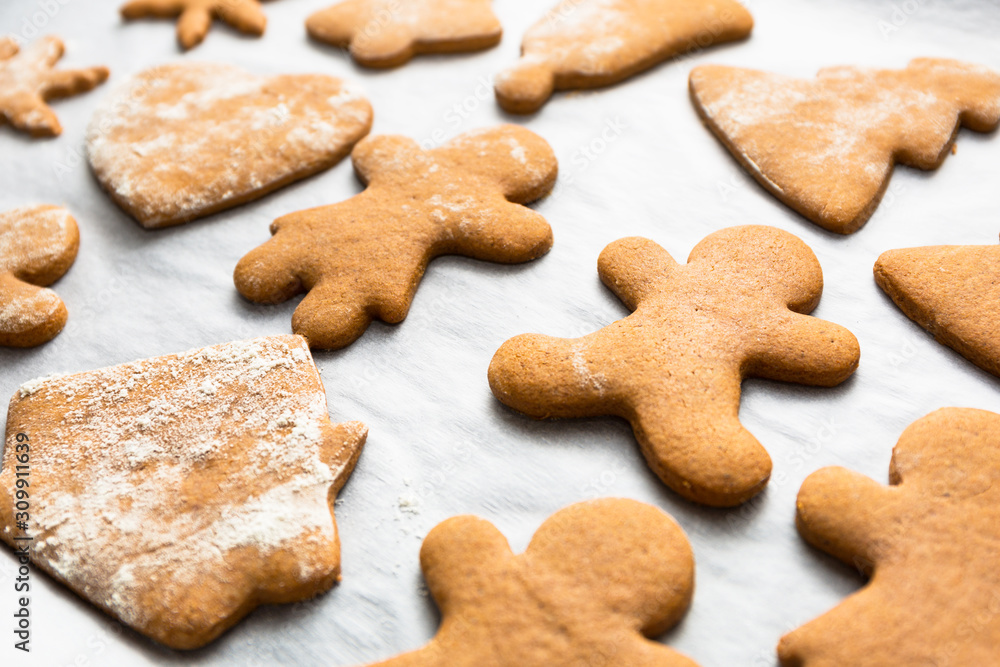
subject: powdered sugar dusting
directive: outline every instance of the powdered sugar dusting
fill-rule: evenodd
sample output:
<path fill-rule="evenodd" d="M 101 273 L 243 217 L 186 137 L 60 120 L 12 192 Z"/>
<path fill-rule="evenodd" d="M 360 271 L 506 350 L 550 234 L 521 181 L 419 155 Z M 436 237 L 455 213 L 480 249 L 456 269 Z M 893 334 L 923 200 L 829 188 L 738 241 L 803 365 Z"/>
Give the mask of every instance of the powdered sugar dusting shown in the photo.
<path fill-rule="evenodd" d="M 30 269 L 35 270 L 54 261 L 65 252 L 71 228 L 75 228 L 70 214 L 66 208 L 51 206 L 23 207 L 0 213 L 0 273 Z"/>
<path fill-rule="evenodd" d="M 905 152 L 917 166 L 932 167 L 952 137 L 960 112 L 971 110 L 996 117 L 1000 98 L 1000 76 L 980 67 L 954 61 L 916 60 L 903 70 L 880 70 L 850 67 L 823 69 L 815 80 L 802 80 L 769 73 L 720 67 L 697 68 L 692 74 L 692 86 L 705 114 L 759 177 L 777 192 L 794 197 L 812 211 L 843 210 L 845 219 L 856 215 L 877 195 L 897 156 Z M 977 91 L 993 91 L 977 99 Z"/>
<path fill-rule="evenodd" d="M 115 199 L 149 228 L 187 221 L 235 201 L 245 199 L 276 182 L 330 166 L 371 128 L 371 107 L 363 95 L 332 76 L 316 75 L 261 77 L 231 66 L 207 64 L 166 65 L 145 71 L 117 90 L 95 114 L 87 132 L 88 156 L 96 174 Z"/>
<path fill-rule="evenodd" d="M 237 549 L 254 549 L 260 559 L 280 550 L 295 554 L 301 579 L 329 576 L 327 559 L 309 555 L 336 549 L 336 534 L 329 502 L 330 488 L 347 470 L 351 452 L 329 452 L 329 419 L 322 384 L 302 337 L 277 336 L 221 345 L 75 375 L 45 377 L 22 385 L 10 409 L 14 432 L 28 432 L 32 438 L 32 479 L 39 482 L 31 497 L 35 561 L 99 605 L 140 629 L 164 609 L 149 610 L 150 586 L 163 591 L 166 600 L 176 600 L 214 576 L 229 579 L 227 558 Z M 363 442 L 364 427 L 351 426 L 352 451 Z M 10 464 L 0 476 L 6 494 L 13 486 Z"/>

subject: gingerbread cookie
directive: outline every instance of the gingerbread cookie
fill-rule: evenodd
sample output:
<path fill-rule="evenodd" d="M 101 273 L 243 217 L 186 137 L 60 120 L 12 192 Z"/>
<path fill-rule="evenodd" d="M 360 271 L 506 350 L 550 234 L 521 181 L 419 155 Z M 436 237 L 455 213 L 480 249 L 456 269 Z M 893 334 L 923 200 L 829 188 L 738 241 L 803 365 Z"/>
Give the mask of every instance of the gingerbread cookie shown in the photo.
<path fill-rule="evenodd" d="M 982 410 L 947 408 L 923 417 L 905 430 L 893 452 L 889 488 L 844 468 L 824 468 L 806 479 L 799 493 L 797 521 L 800 532 L 807 542 L 872 576 L 868 585 L 828 613 L 783 637 L 777 650 L 785 667 L 920 665 L 982 666 L 996 664 L 1000 641 L 1000 571 L 996 568 L 1000 539 L 1000 415 Z"/>
<path fill-rule="evenodd" d="M 305 27 L 312 38 L 340 47 L 348 48 L 355 61 L 366 67 L 381 68 L 395 67 L 407 63 L 416 53 L 448 53 L 474 51 L 488 48 L 500 43 L 502 28 L 492 9 L 491 0 L 366 0 L 345 0 L 309 16 Z"/>
<path fill-rule="evenodd" d="M 292 330 L 306 337 L 313 348 L 332 349 L 344 347 L 360 337 L 374 317 L 393 324 L 403 321 L 428 262 L 438 255 L 457 254 L 493 262 L 512 263 L 533 260 L 548 251 L 552 242 L 552 230 L 542 216 L 522 205 L 546 195 L 554 184 L 558 165 L 551 147 L 539 136 L 514 124 L 465 133 L 436 149 L 423 151 L 413 140 L 400 136 L 369 137 L 358 144 L 351 155 L 356 172 L 368 188 L 357 196 L 337 204 L 302 211 L 279 218 L 271 226 L 273 238 L 241 259 L 233 275 L 237 289 L 245 298 L 258 303 L 280 303 L 299 293 L 309 292 L 293 315 Z"/>
<path fill-rule="evenodd" d="M 332 167 L 347 155 L 352 145 L 369 132 L 373 115 L 367 99 L 338 79 L 323 75 L 258 76 L 231 66 L 195 63 L 161 66 L 142 72 L 116 91 L 95 114 L 87 131 L 88 158 L 96 176 L 115 202 L 148 229 L 184 223 L 255 199 L 292 182 Z"/>
<path fill-rule="evenodd" d="M 753 26 L 753 19 L 743 5 L 734 0 L 563 0 L 528 30 L 523 39 L 521 60 L 497 76 L 495 86 L 497 101 L 506 111 L 523 114 L 535 112 L 545 104 L 555 90 L 596 88 L 619 82 L 679 54 L 747 37 Z"/>
<path fill-rule="evenodd" d="M 0 214 L 0 346 L 33 347 L 49 341 L 61 332 L 67 320 L 67 310 L 61 299 L 52 291 L 46 288 L 65 274 L 74 262 L 79 246 L 79 232 L 76 222 L 66 209 L 56 206 L 45 205 L 19 208 Z"/>
<path fill-rule="evenodd" d="M 996 310 L 1000 301 L 1000 246 L 988 246 L 937 246 L 892 250 L 882 253 L 874 267 L 875 280 L 909 318 L 933 334 L 938 341 L 952 348 L 983 369 L 1000 377 L 1000 319 Z"/>
<path fill-rule="evenodd" d="M 76 95 L 90 90 L 105 81 L 110 74 L 106 67 L 95 67 L 73 70 L 57 70 L 53 68 L 65 52 L 63 43 L 58 37 L 48 36 L 36 41 L 21 53 L 17 43 L 9 37 L 0 37 L 0 124 L 5 122 L 17 129 L 38 137 L 49 137 L 61 134 L 62 128 L 55 113 L 46 103 L 51 100 Z"/>
<path fill-rule="evenodd" d="M 330 421 L 322 382 L 304 339 L 296 336 L 275 336 L 221 345 L 69 376 L 44 378 L 24 384 L 10 402 L 3 467 L 0 473 L 0 538 L 14 548 L 29 545 L 32 563 L 130 627 L 172 648 L 192 649 L 210 642 L 258 605 L 303 600 L 326 590 L 340 579 L 339 541 L 333 515 L 334 498 L 352 471 L 366 436 L 365 426 L 356 422 L 334 425 Z M 15 465 L 30 461 L 30 511 L 26 529 L 18 513 Z"/>
<path fill-rule="evenodd" d="M 222 20 L 242 33 L 257 36 L 263 35 L 266 25 L 266 19 L 258 0 L 131 0 L 120 8 L 121 16 L 127 20 L 146 18 L 177 18 L 177 39 L 184 49 L 189 49 L 201 43 L 209 31 L 213 19 Z"/>
<path fill-rule="evenodd" d="M 694 558 L 686 536 L 673 519 L 655 507 L 628 499 L 602 499 L 570 505 L 542 523 L 523 555 L 514 555 L 502 534 L 491 523 L 470 515 L 451 518 L 431 530 L 423 544 L 419 558 L 428 588 L 441 609 L 442 621 L 437 636 L 423 649 L 380 663 L 378 667 L 497 666 L 655 665 L 665 667 L 696 667 L 693 661 L 660 644 L 644 638 L 658 636 L 680 621 L 690 604 L 694 588 Z"/>
<path fill-rule="evenodd" d="M 741 379 L 750 376 L 821 386 L 836 386 L 854 372 L 860 359 L 857 339 L 843 327 L 806 315 L 817 306 L 823 287 L 821 268 L 812 251 L 796 236 L 772 227 L 746 226 L 725 229 L 707 236 L 694 248 L 686 265 L 678 265 L 663 248 L 646 238 L 625 238 L 606 246 L 597 263 L 601 280 L 634 312 L 629 316 L 583 338 L 567 339 L 531 334 L 509 339 L 496 353 L 489 367 L 489 382 L 495 396 L 507 405 L 536 418 L 616 415 L 628 419 L 649 465 L 666 484 L 687 499 L 714 506 L 735 506 L 759 492 L 768 481 L 772 462 L 763 447 L 738 421 Z"/>
<path fill-rule="evenodd" d="M 850 234 L 865 224 L 882 198 L 895 162 L 922 169 L 936 169 L 951 149 L 960 125 L 979 132 L 988 132 L 1000 124 L 1000 75 L 985 68 L 952 60 L 914 59 L 903 71 L 840 67 L 822 69 L 815 80 L 804 80 L 752 70 L 719 66 L 699 66 L 690 74 L 690 90 L 695 106 L 710 129 L 742 165 L 766 189 L 809 220 L 835 233 Z"/>

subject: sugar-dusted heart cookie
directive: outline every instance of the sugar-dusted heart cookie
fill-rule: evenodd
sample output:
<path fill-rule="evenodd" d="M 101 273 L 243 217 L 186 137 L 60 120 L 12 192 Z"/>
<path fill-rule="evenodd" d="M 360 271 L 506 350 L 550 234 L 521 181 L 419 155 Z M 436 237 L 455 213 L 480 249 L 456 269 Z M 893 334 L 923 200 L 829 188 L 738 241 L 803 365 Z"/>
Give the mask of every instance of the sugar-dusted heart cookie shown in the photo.
<path fill-rule="evenodd" d="M 982 410 L 947 408 L 932 413 L 906 428 L 893 452 L 888 488 L 852 471 L 838 467 L 824 468 L 806 478 L 797 499 L 797 524 L 803 539 L 871 577 L 869 583 L 835 608 L 782 638 L 777 651 L 784 667 L 901 667 L 934 666 L 977 667 L 996 664 L 1000 650 L 1000 570 L 997 566 L 1000 549 L 1000 415 Z"/>
<path fill-rule="evenodd" d="M 497 76 L 495 86 L 497 100 L 504 109 L 513 113 L 532 113 L 541 108 L 556 90 L 593 88 L 614 84 L 679 54 L 747 37 L 753 26 L 753 19 L 744 6 L 735 0 L 562 0 L 529 29 L 522 41 L 522 57 L 517 63 Z"/>
<path fill-rule="evenodd" d="M 600 278 L 634 313 L 583 338 L 567 339 L 528 333 L 509 340 L 496 352 L 488 370 L 491 389 L 500 401 L 535 418 L 616 415 L 628 419 L 649 465 L 664 483 L 688 499 L 714 506 L 735 506 L 761 491 L 770 477 L 771 461 L 763 447 L 741 424 L 738 416 L 742 378 L 750 376 L 821 386 L 835 386 L 855 372 L 860 355 L 856 338 L 845 328 L 807 315 L 818 305 L 823 285 L 821 268 L 813 252 L 799 238 L 773 227 L 747 226 L 723 229 L 706 237 L 692 250 L 687 264 L 679 265 L 660 245 L 640 237 L 620 239 L 606 247 L 597 261 Z"/>
<path fill-rule="evenodd" d="M 984 133 L 1000 124 L 1000 74 L 976 65 L 941 59 L 915 59 L 902 71 L 839 67 L 822 69 L 814 81 L 745 69 L 719 66 L 698 66 L 690 74 L 690 90 L 695 106 L 713 133 L 762 186 L 809 220 L 833 232 L 847 234 L 858 230 L 868 219 L 882 199 L 895 162 L 922 169 L 937 169 L 949 151 L 960 126 Z"/>
<path fill-rule="evenodd" d="M 340 80 L 326 75 L 258 76 L 232 66 L 194 63 L 161 66 L 142 72 L 112 94 L 94 116 L 87 131 L 87 153 L 96 176 L 113 200 L 145 227 L 156 228 L 180 224 L 261 197 L 275 189 L 333 166 L 349 153 L 351 147 L 371 129 L 372 111 L 367 100 Z"/>
<path fill-rule="evenodd" d="M 61 299 L 51 290 L 45 289 L 65 274 L 74 262 L 78 251 L 80 237 L 77 223 L 65 208 L 47 205 L 14 209 L 0 214 L 0 345 L 16 347 L 32 347 L 49 341 L 61 332 L 67 320 L 67 310 Z"/>
<path fill-rule="evenodd" d="M 549 193 L 556 178 L 557 162 L 551 147 L 539 136 L 519 126 L 507 125 L 468 132 L 433 150 L 422 150 L 411 138 L 383 135 L 364 139 L 351 153 L 355 170 L 367 187 L 362 193 L 340 203 L 293 213 L 278 219 L 270 226 L 274 237 L 241 259 L 234 273 L 235 286 L 249 301 L 278 304 L 301 292 L 309 293 L 295 310 L 292 329 L 307 338 L 313 348 L 337 349 L 357 340 L 375 317 L 392 324 L 403 321 L 429 261 L 438 255 L 455 254 L 502 263 L 526 262 L 542 255 L 552 246 L 552 230 L 542 216 L 524 205 Z"/>
<path fill-rule="evenodd" d="M 42 378 L 23 385 L 10 401 L 0 482 L 0 538 L 15 549 L 28 545 L 32 563 L 130 627 L 170 647 L 188 649 L 209 643 L 259 604 L 297 602 L 330 588 L 340 577 L 339 541 L 332 511 L 335 496 L 350 475 L 366 437 L 366 427 L 356 422 L 334 425 L 329 418 L 323 384 L 303 338 L 295 336 L 275 336 L 225 344 L 75 375 Z M 19 464 L 30 469 L 28 511 L 20 503 Z"/>
<path fill-rule="evenodd" d="M 201 43 L 209 31 L 213 19 L 220 19 L 243 33 L 258 36 L 263 35 L 266 25 L 266 18 L 258 0 L 131 0 L 120 8 L 121 16 L 127 20 L 143 18 L 177 18 L 177 38 L 184 49 L 189 49 Z"/>
<path fill-rule="evenodd" d="M 432 641 L 421 649 L 381 663 L 376 667 L 573 667 L 592 665 L 695 667 L 694 661 L 648 638 L 661 634 L 679 622 L 690 605 L 694 589 L 694 557 L 685 534 L 672 518 L 653 506 L 627 499 L 601 499 L 572 505 L 551 516 L 541 525 L 523 554 L 514 555 L 503 535 L 491 523 L 473 516 L 454 517 L 438 525 L 428 534 L 421 548 L 420 560 L 428 588 L 441 609 L 441 627 Z"/>
<path fill-rule="evenodd" d="M 110 76 L 106 67 L 95 67 L 73 70 L 56 70 L 55 65 L 64 53 L 64 44 L 58 37 L 48 36 L 35 42 L 22 52 L 14 40 L 8 37 L 0 37 L 0 124 L 8 123 L 17 129 L 38 137 L 61 135 L 62 129 L 56 114 L 45 102 L 55 99 L 83 93 L 104 82 Z"/>
<path fill-rule="evenodd" d="M 402 65 L 418 53 L 447 53 L 473 51 L 487 48 L 500 43 L 502 28 L 492 9 L 492 0 L 345 0 L 310 16 L 306 23 L 307 32 L 313 38 L 336 46 L 348 48 L 355 61 L 367 67 L 386 68 Z"/>
<path fill-rule="evenodd" d="M 927 330 L 940 342 L 952 348 L 988 372 L 1000 377 L 1000 246 L 965 246 L 937 246 L 890 250 L 880 256 L 874 267 L 875 280 L 908 317 Z"/>

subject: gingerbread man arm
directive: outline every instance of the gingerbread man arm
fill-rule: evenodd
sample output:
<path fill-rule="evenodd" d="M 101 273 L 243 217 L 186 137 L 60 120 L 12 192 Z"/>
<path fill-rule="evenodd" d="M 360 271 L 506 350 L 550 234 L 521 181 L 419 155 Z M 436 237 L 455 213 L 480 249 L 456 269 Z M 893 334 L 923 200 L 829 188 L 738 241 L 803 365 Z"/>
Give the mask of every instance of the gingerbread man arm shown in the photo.
<path fill-rule="evenodd" d="M 521 205 L 498 198 L 493 201 L 476 203 L 472 210 L 449 213 L 449 234 L 446 240 L 438 244 L 435 254 L 458 254 L 486 261 L 502 263 L 518 263 L 533 260 L 547 253 L 552 246 L 553 238 L 551 228 L 542 215 Z"/>
<path fill-rule="evenodd" d="M 488 379 L 492 392 L 502 403 L 534 418 L 596 416 L 614 414 L 613 408 L 608 406 L 605 384 L 600 375 L 591 372 L 582 352 L 597 333 L 578 339 L 567 339 L 535 334 L 523 334 L 506 341 L 496 352 L 489 366 Z"/>
<path fill-rule="evenodd" d="M 767 334 L 762 340 L 764 344 L 754 351 L 747 364 L 746 371 L 748 375 L 782 381 L 826 387 L 836 386 L 853 374 L 859 365 L 860 349 L 856 337 L 844 327 L 813 317 L 787 310 L 777 311 L 770 321 Z"/>
<path fill-rule="evenodd" d="M 598 258 L 598 271 L 602 282 L 633 312 L 646 296 L 660 291 L 664 280 L 679 266 L 666 250 L 651 240 L 641 237 L 628 237 L 616 241 L 605 247 Z"/>
<path fill-rule="evenodd" d="M 883 554 L 880 541 L 890 535 L 889 525 L 894 514 L 892 507 L 901 490 L 894 488 L 887 488 L 860 474 L 844 468 L 828 467 L 819 470 L 806 478 L 798 494 L 796 523 L 803 538 L 813 546 L 832 555 L 863 572 L 868 572 L 877 565 Z"/>

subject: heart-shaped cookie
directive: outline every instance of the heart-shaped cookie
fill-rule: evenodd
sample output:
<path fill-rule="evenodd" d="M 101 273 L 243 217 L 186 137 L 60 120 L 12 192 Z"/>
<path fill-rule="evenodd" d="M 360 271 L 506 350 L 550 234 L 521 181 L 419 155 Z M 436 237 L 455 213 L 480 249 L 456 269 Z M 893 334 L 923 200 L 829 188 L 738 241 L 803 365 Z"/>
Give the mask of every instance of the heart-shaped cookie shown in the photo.
<path fill-rule="evenodd" d="M 369 132 L 373 115 L 369 102 L 339 79 L 324 75 L 259 76 L 231 66 L 199 63 L 162 66 L 143 71 L 117 90 L 94 115 L 87 132 L 87 153 L 96 177 L 115 202 L 148 229 L 180 224 L 255 199 L 280 187 L 333 166 L 349 153 L 352 146 Z"/>

